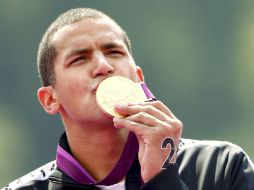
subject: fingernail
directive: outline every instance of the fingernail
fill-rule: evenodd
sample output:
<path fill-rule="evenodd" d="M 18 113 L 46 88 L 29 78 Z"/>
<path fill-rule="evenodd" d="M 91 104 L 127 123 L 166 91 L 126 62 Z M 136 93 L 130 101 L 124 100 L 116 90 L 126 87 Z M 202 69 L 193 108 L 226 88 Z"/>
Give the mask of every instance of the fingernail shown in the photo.
<path fill-rule="evenodd" d="M 113 122 L 118 122 L 122 119 L 118 117 L 114 117 L 113 120 Z"/>
<path fill-rule="evenodd" d="M 116 128 L 123 128 L 119 125 L 118 121 L 119 123 L 120 118 L 114 117 L 113 120 L 115 129 Z"/>

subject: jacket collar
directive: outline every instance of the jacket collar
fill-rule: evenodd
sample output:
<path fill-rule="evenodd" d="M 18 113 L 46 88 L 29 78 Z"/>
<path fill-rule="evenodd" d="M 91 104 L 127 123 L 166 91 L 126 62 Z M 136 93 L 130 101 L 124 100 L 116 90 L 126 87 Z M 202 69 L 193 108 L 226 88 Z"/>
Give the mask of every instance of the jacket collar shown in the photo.
<path fill-rule="evenodd" d="M 136 138 L 134 134 L 130 133 L 122 155 L 114 169 L 111 171 L 110 175 L 100 182 L 82 181 L 75 179 L 71 172 L 78 168 L 75 164 L 68 162 L 71 160 L 78 163 L 76 159 L 72 155 L 67 139 L 65 132 L 61 137 L 59 143 L 60 148 L 62 148 L 58 150 L 63 150 L 62 154 L 58 152 L 57 155 L 57 167 L 55 171 L 49 178 L 53 182 L 79 188 L 88 189 L 99 189 L 95 187 L 96 184 L 109 185 L 119 182 L 122 178 L 126 176 L 126 186 L 132 186 L 127 189 L 135 190 L 135 186 L 138 188 L 142 182 L 140 176 L 140 168 L 137 156 L 138 148 L 138 143 Z M 87 176 L 82 174 L 85 174 L 81 172 L 80 175 L 82 175 L 83 179 L 88 180 L 84 178 Z M 82 172 L 86 169 L 78 167 Z M 126 171 L 121 173 L 120 174 L 124 176 L 119 176 L 119 172 L 124 171 L 122 170 Z M 67 164 L 62 160 L 66 161 L 67 159 Z M 130 158 L 129 155 L 133 155 Z M 65 156 L 65 158 L 62 157 Z"/>

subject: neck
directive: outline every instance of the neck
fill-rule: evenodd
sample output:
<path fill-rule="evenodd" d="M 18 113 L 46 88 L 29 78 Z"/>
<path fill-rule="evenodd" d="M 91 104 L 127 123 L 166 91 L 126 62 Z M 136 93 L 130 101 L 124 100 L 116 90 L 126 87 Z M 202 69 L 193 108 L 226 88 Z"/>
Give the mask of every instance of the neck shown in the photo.
<path fill-rule="evenodd" d="M 120 157 L 124 147 L 128 135 L 128 131 L 124 129 L 117 129 L 113 125 L 109 126 L 94 127 L 80 126 L 76 126 L 66 127 L 66 132 L 69 145 L 73 155 L 79 162 L 96 181 L 99 181 L 106 177 L 109 172 L 113 169 Z"/>

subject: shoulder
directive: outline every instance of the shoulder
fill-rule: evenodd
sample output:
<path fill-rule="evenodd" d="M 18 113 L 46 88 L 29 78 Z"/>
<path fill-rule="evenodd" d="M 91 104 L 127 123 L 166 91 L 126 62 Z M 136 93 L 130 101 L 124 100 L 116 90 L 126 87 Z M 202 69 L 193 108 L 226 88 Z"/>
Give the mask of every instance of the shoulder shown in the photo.
<path fill-rule="evenodd" d="M 183 138 L 180 140 L 179 149 L 180 150 L 184 151 L 192 149 L 200 150 L 211 149 L 223 151 L 229 150 L 232 151 L 237 154 L 243 152 L 244 152 L 241 147 L 237 145 L 227 141 L 223 141 L 207 140 L 201 140 L 187 139 Z"/>
<path fill-rule="evenodd" d="M 177 162 L 179 166 L 179 173 L 182 178 L 188 186 L 195 186 L 204 189 L 209 189 L 212 187 L 217 187 L 213 189 L 254 189 L 253 176 L 254 178 L 254 167 L 252 162 L 244 151 L 241 147 L 230 142 L 224 141 L 181 139 L 179 147 Z"/>
<path fill-rule="evenodd" d="M 254 167 L 252 162 L 249 157 L 241 147 L 237 145 L 227 141 L 202 140 L 185 139 L 181 139 L 179 146 L 179 161 L 182 162 L 190 162 L 190 161 L 201 164 L 202 163 L 216 163 L 222 165 L 230 165 L 234 166 L 239 165 L 246 165 L 254 171 Z"/>
<path fill-rule="evenodd" d="M 41 182 L 45 181 L 46 182 L 49 176 L 54 172 L 56 168 L 56 164 L 55 160 L 54 160 L 40 167 L 29 173 L 14 181 L 10 183 L 9 184 L 5 189 L 9 190 L 10 188 L 11 190 L 18 189 L 31 189 L 32 186 L 36 186 L 36 184 L 44 185 Z"/>

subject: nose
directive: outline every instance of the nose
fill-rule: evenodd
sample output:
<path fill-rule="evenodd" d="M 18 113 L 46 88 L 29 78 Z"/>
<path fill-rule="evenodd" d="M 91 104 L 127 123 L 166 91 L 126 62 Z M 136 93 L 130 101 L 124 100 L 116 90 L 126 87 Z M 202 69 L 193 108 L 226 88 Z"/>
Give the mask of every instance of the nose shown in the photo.
<path fill-rule="evenodd" d="M 95 64 L 92 74 L 93 77 L 101 76 L 104 76 L 109 74 L 113 72 L 114 68 L 113 67 L 108 61 L 105 56 L 101 53 L 100 53 L 94 56 L 94 66 Z"/>

